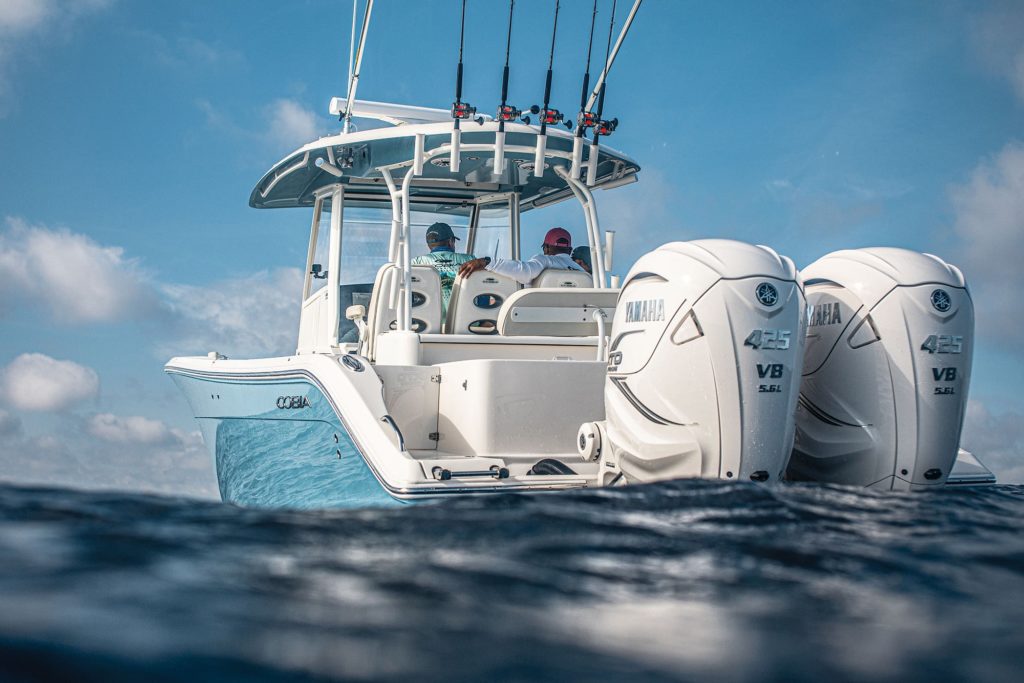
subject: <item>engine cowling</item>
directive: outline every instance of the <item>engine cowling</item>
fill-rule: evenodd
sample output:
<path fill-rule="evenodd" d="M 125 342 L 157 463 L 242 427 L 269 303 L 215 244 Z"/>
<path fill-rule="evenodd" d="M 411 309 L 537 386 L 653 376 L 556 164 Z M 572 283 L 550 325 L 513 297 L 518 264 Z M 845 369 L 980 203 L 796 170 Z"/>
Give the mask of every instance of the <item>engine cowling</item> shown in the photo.
<path fill-rule="evenodd" d="M 579 450 L 584 459 L 600 461 L 599 484 L 639 482 L 687 477 L 776 480 L 782 476 L 791 452 L 794 434 L 793 416 L 798 393 L 803 353 L 804 293 L 793 261 L 768 248 L 725 239 L 669 243 L 640 258 L 625 278 L 612 322 L 604 393 L 606 420 L 582 425 L 579 435 Z"/>
<path fill-rule="evenodd" d="M 964 416 L 972 363 L 974 318 L 972 301 L 961 271 L 934 256 L 896 248 L 873 248 L 830 253 L 802 271 L 808 300 L 804 372 L 796 418 L 797 434 L 787 478 L 895 489 L 924 488 L 944 484 L 956 460 Z"/>

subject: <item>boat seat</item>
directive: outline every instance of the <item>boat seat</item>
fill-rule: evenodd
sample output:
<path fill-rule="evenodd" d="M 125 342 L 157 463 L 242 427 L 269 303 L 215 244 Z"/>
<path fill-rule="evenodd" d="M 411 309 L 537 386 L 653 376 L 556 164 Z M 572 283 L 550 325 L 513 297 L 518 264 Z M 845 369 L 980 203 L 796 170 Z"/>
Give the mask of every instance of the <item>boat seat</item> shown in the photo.
<path fill-rule="evenodd" d="M 486 270 L 479 270 L 466 277 L 458 276 L 453 285 L 445 325 L 445 332 L 452 334 L 470 334 L 483 335 L 496 334 L 498 311 L 505 301 L 519 289 L 518 283 L 511 279 Z"/>
<path fill-rule="evenodd" d="M 619 293 L 619 289 L 573 288 L 552 287 L 525 289 L 515 293 L 506 300 L 499 311 L 497 327 L 499 334 L 507 336 L 532 336 L 537 335 L 561 337 L 573 337 L 594 336 L 598 334 L 598 326 L 593 317 L 595 309 L 603 309 L 607 316 L 606 335 L 610 329 Z"/>
<path fill-rule="evenodd" d="M 397 328 L 397 308 L 398 294 L 401 283 L 401 270 L 393 264 L 386 264 L 379 269 L 373 287 L 367 318 L 369 334 L 367 355 L 373 357 L 374 345 L 378 335 Z M 411 266 L 412 295 L 412 331 L 419 333 L 440 333 L 442 329 L 441 313 L 442 309 L 441 282 L 439 275 L 432 266 Z"/>
<path fill-rule="evenodd" d="M 549 268 L 542 271 L 531 283 L 531 288 L 594 288 L 593 276 L 585 271 L 581 271 L 566 269 L 557 269 Z"/>

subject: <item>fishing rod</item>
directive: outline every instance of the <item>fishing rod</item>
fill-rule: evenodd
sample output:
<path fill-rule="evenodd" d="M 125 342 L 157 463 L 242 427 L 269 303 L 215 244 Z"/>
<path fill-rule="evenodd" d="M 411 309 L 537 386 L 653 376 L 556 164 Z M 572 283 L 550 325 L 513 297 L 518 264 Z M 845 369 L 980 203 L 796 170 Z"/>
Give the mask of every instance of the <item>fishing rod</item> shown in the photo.
<path fill-rule="evenodd" d="M 531 108 L 531 113 L 540 114 L 540 133 L 537 138 L 535 158 L 533 172 L 534 176 L 539 177 L 543 176 L 545 165 L 544 160 L 546 149 L 547 126 L 557 124 L 563 120 L 563 114 L 557 110 L 549 108 L 553 71 L 553 62 L 560 5 L 560 0 L 555 0 L 555 9 L 548 69 L 546 76 L 543 106 L 539 108 L 535 105 Z"/>
<path fill-rule="evenodd" d="M 606 48 L 605 67 L 599 80 L 598 89 L 597 107 L 594 118 L 594 135 L 588 151 L 588 159 L 586 183 L 588 187 L 592 187 L 596 182 L 599 160 L 599 141 L 602 130 L 608 135 L 614 130 L 618 123 L 617 119 L 606 121 L 602 119 L 606 87 L 606 72 L 609 58 L 611 54 L 611 49 L 617 3 L 617 0 L 612 0 L 612 4 Z"/>
<path fill-rule="evenodd" d="M 495 141 L 494 172 L 498 176 L 504 172 L 505 160 L 504 156 L 505 138 L 505 122 L 517 120 L 522 112 L 514 106 L 507 103 L 509 72 L 509 63 L 513 16 L 515 0 L 510 0 L 509 7 L 509 15 L 505 62 L 503 71 L 501 103 L 498 109 L 497 118 L 499 123 Z"/>
<path fill-rule="evenodd" d="M 587 110 L 587 99 L 589 92 L 590 69 L 593 40 L 597 14 L 597 0 L 594 0 L 585 71 L 583 78 L 582 90 L 573 147 L 571 169 L 570 174 L 573 179 L 579 179 L 583 147 L 583 139 L 587 128 L 593 126 L 593 116 Z"/>
<path fill-rule="evenodd" d="M 466 7 L 466 0 L 462 0 L 462 4 L 459 51 L 459 59 L 457 67 L 455 100 L 452 107 L 451 115 L 454 120 L 451 141 L 451 148 L 449 166 L 450 172 L 456 173 L 460 170 L 461 121 L 472 119 L 477 112 L 476 108 L 467 103 L 462 101 L 463 69 L 463 57 Z M 482 125 L 483 117 L 477 117 L 476 122 Z"/>
<path fill-rule="evenodd" d="M 348 133 L 350 129 L 350 122 L 355 104 L 354 98 L 356 94 L 369 24 L 373 6 L 375 0 L 368 0 L 363 19 L 358 46 L 356 52 L 355 65 L 350 77 L 346 99 L 346 111 L 344 115 L 343 132 Z"/>
<path fill-rule="evenodd" d="M 642 0 L 635 0 L 635 1 L 614 46 L 607 57 L 605 66 L 600 75 L 597 83 L 586 103 L 585 109 L 589 111 L 593 106 L 599 95 L 600 90 L 602 89 L 623 42 L 640 7 Z"/>

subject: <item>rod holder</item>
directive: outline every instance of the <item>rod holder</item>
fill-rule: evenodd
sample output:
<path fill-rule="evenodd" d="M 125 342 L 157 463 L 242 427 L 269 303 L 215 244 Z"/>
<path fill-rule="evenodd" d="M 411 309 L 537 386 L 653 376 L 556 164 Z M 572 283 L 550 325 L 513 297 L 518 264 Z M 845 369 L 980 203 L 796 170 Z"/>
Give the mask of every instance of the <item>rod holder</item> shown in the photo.
<path fill-rule="evenodd" d="M 424 148 L 425 144 L 425 135 L 421 133 L 415 134 L 414 151 L 413 175 L 418 176 L 422 175 L 425 161 L 425 152 Z"/>
<path fill-rule="evenodd" d="M 579 180 L 581 173 L 583 150 L 583 138 L 579 136 L 574 137 L 572 155 L 570 177 L 574 180 Z"/>
<path fill-rule="evenodd" d="M 499 176 L 504 173 L 505 165 L 505 133 L 503 130 L 499 130 L 496 134 L 495 140 L 494 165 L 494 174 Z"/>
<path fill-rule="evenodd" d="M 314 163 L 316 167 L 338 178 L 343 177 L 343 172 L 335 166 L 330 163 L 322 157 L 318 157 Z"/>
<path fill-rule="evenodd" d="M 537 139 L 533 173 L 534 177 L 542 177 L 544 173 L 545 163 L 546 143 L 547 135 L 538 135 Z"/>
<path fill-rule="evenodd" d="M 451 148 L 449 166 L 450 173 L 458 173 L 460 169 L 461 130 L 457 122 L 453 128 L 451 138 Z"/>
<path fill-rule="evenodd" d="M 615 235 L 615 230 L 605 230 L 605 240 L 604 257 L 605 271 L 608 272 L 612 270 L 613 266 L 613 259 Z"/>
<path fill-rule="evenodd" d="M 588 187 L 594 187 L 597 180 L 599 153 L 600 147 L 596 142 L 589 145 L 589 149 L 587 163 L 587 172 L 586 183 Z"/>

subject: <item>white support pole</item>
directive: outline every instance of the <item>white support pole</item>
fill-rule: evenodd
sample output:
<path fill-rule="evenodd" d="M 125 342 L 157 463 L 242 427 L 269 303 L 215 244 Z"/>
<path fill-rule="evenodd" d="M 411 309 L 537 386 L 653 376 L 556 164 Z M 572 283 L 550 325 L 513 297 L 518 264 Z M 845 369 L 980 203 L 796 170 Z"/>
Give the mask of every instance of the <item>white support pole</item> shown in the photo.
<path fill-rule="evenodd" d="M 390 195 L 392 207 L 392 216 L 391 229 L 389 237 L 388 260 L 393 263 L 397 261 L 397 249 L 400 237 L 401 223 L 401 199 L 392 176 L 390 170 L 386 168 L 379 169 L 387 187 Z"/>
<path fill-rule="evenodd" d="M 606 280 L 602 254 L 599 225 L 593 195 L 585 185 L 577 180 L 572 179 L 569 174 L 564 168 L 555 166 L 555 171 L 561 178 L 565 179 L 570 189 L 580 203 L 584 212 L 588 235 L 588 241 L 591 249 L 593 272 L 593 280 L 595 288 L 606 288 Z"/>
<path fill-rule="evenodd" d="M 411 282 L 411 261 L 410 254 L 411 216 L 410 203 L 411 183 L 415 168 L 410 168 L 403 180 L 401 196 L 402 200 L 402 217 L 401 262 L 400 266 L 402 279 L 402 290 L 399 303 L 398 328 L 403 331 L 412 331 L 411 316 L 411 301 L 412 297 Z"/>
<path fill-rule="evenodd" d="M 327 284 L 328 290 L 326 299 L 328 306 L 327 344 L 332 347 L 337 346 L 338 342 L 338 332 L 341 312 L 339 306 L 340 273 L 342 232 L 344 205 L 344 189 L 342 185 L 337 185 L 331 195 L 331 220 L 329 242 L 329 258 Z"/>
<path fill-rule="evenodd" d="M 303 287 L 302 300 L 303 304 L 309 297 L 312 285 L 312 267 L 318 236 L 320 219 L 322 210 L 323 197 L 317 197 L 315 202 L 311 227 L 310 238 L 307 254 L 306 270 Z"/>

